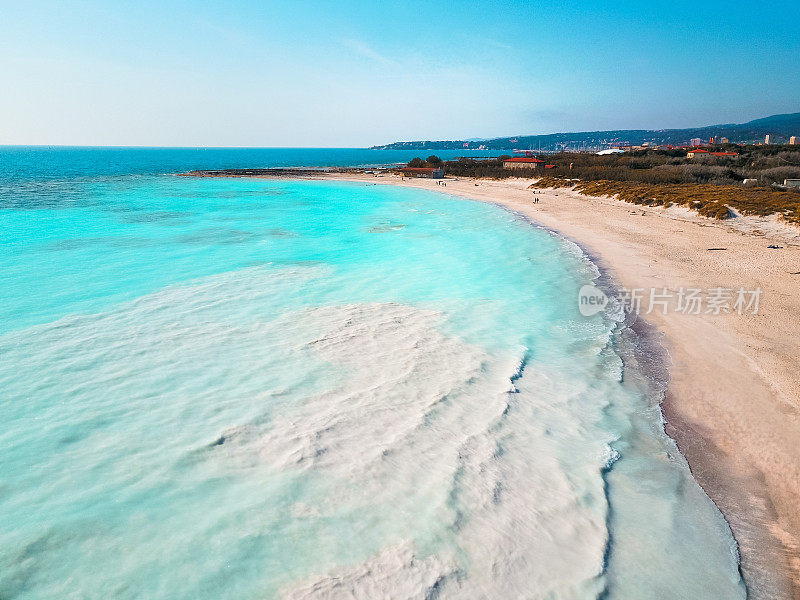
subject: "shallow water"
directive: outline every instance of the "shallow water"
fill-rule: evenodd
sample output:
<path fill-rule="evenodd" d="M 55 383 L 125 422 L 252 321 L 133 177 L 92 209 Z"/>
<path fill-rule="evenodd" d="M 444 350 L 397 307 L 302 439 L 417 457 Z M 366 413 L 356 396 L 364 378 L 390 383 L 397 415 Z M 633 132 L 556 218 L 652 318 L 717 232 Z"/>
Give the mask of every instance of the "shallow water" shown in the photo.
<path fill-rule="evenodd" d="M 0 443 L 0 598 L 164 598 L 377 597 L 392 589 L 399 598 L 744 598 L 733 540 L 723 518 L 693 479 L 671 440 L 663 436 L 658 405 L 662 383 L 637 367 L 637 337 L 610 313 L 584 319 L 577 310 L 577 290 L 599 274 L 574 245 L 497 207 L 424 191 L 358 184 L 139 176 L 73 180 L 68 200 L 37 202 L 37 193 L 4 209 L 0 301 Z"/>

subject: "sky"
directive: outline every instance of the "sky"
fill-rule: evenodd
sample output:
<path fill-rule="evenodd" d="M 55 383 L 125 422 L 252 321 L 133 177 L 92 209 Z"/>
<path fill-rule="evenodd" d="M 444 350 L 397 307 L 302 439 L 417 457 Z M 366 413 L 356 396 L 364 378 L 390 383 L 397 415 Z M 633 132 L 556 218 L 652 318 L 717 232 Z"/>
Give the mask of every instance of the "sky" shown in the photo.
<path fill-rule="evenodd" d="M 684 1 L 458 1 L 444 2 L 233 0 L 86 0 L 82 1 L 0 0 L 0 144 L 306 147 L 360 147 L 400 140 L 460 139 L 625 128 L 668 128 L 742 122 L 778 113 L 800 112 L 800 1 Z"/>

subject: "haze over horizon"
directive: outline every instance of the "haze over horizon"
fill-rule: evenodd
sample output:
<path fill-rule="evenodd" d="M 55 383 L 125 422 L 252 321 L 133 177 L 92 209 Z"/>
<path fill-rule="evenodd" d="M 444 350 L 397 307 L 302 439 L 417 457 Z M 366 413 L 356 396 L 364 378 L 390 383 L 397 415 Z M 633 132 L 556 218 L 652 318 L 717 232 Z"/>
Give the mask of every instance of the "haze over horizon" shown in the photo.
<path fill-rule="evenodd" d="M 800 97 L 800 40 L 793 28 L 800 14 L 797 3 L 774 2 L 752 10 L 752 4 L 670 2 L 647 7 L 627 0 L 600 8 L 580 2 L 471 2 L 454 9 L 445 2 L 430 2 L 420 11 L 399 3 L 375 6 L 367 2 L 285 4 L 213 1 L 201 6 L 185 1 L 108 6 L 97 0 L 64 4 L 36 0 L 23 4 L 4 3 L 0 34 L 0 62 L 6 94 L 0 95 L 0 144 L 194 146 L 313 146 L 360 147 L 406 139 L 463 139 L 571 131 L 680 128 L 730 123 L 797 111 Z"/>

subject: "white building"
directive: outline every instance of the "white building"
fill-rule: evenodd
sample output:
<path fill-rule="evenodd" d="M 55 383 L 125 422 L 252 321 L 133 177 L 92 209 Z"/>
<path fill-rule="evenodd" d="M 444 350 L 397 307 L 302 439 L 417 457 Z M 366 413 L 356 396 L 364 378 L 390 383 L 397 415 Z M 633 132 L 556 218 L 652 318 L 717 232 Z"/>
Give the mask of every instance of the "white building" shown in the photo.
<path fill-rule="evenodd" d="M 607 155 L 624 153 L 624 151 L 618 148 L 609 148 L 611 149 L 606 149 L 595 153 L 598 155 Z"/>
<path fill-rule="evenodd" d="M 764 143 L 766 144 L 764 145 L 769 145 L 770 143 L 770 134 L 766 134 Z"/>
<path fill-rule="evenodd" d="M 704 142 L 701 138 L 692 138 L 690 141 L 690 145 L 693 146 L 697 147 L 698 146 L 702 146 Z"/>
<path fill-rule="evenodd" d="M 800 179 L 785 179 L 784 182 L 784 187 L 791 188 L 800 188 Z"/>
<path fill-rule="evenodd" d="M 792 145 L 797 145 L 797 136 L 791 136 L 789 140 L 789 144 Z"/>

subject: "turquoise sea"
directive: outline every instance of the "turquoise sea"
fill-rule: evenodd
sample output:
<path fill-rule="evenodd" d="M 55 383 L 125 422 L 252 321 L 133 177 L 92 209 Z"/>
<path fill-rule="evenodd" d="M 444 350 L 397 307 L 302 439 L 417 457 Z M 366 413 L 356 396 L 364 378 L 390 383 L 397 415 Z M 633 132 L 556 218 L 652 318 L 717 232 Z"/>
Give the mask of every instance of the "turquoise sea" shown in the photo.
<path fill-rule="evenodd" d="M 0 148 L 0 599 L 534 598 L 697 599 L 745 598 L 734 540 L 720 512 L 697 485 L 673 442 L 664 435 L 659 404 L 667 378 L 658 356 L 614 308 L 586 319 L 578 312 L 577 291 L 590 281 L 610 286 L 578 246 L 499 207 L 426 191 L 343 182 L 180 178 L 173 173 L 196 168 L 387 164 L 412 155 L 363 150 Z"/>

